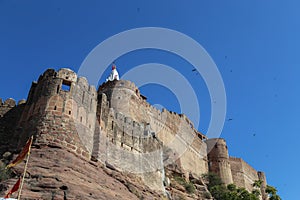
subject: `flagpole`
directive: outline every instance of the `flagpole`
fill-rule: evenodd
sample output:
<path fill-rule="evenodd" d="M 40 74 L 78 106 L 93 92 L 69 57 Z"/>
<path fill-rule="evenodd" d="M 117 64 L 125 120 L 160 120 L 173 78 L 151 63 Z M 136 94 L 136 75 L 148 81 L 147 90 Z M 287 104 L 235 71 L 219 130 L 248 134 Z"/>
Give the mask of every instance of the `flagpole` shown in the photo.
<path fill-rule="evenodd" d="M 24 171 L 21 183 L 20 189 L 18 195 L 18 200 L 20 200 L 22 188 L 24 183 L 25 175 L 26 175 L 27 167 L 30 155 L 31 146 L 32 144 L 33 136 L 31 136 L 31 144 L 30 144 L 28 153 L 25 166 L 24 169 Z"/>

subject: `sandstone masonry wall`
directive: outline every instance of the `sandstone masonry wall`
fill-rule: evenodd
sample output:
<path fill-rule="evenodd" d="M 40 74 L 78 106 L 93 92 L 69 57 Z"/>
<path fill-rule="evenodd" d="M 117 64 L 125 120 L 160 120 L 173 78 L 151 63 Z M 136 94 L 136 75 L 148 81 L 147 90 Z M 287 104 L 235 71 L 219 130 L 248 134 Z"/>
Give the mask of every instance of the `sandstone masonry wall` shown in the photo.
<path fill-rule="evenodd" d="M 261 188 L 260 188 L 263 200 L 267 199 L 267 196 L 265 192 L 267 182 L 265 176 L 263 172 L 258 172 L 241 158 L 237 158 L 231 157 L 229 159 L 231 167 L 232 174 L 234 183 L 239 187 L 241 187 L 245 188 L 249 191 L 251 191 L 254 189 L 252 185 L 254 181 L 261 180 L 263 181 Z"/>
<path fill-rule="evenodd" d="M 143 95 L 141 95 L 137 87 L 130 81 L 121 80 L 119 81 L 114 81 L 105 83 L 99 87 L 98 94 L 104 93 L 106 96 L 106 100 L 111 108 L 117 113 L 120 113 L 131 118 L 134 121 L 144 126 L 148 125 L 157 138 L 163 142 L 164 146 L 168 146 L 179 158 L 184 160 L 180 167 L 187 173 L 192 173 L 196 176 L 200 176 L 203 174 L 208 172 L 207 158 L 206 153 L 206 144 L 201 140 L 207 138 L 195 129 L 191 121 L 184 115 L 168 111 L 164 109 L 161 111 L 155 108 L 148 103 Z M 171 158 L 170 162 L 175 162 L 174 157 L 169 157 Z M 195 161 L 193 163 L 189 160 Z"/>
<path fill-rule="evenodd" d="M 94 143 L 93 159 L 99 160 L 107 165 L 107 166 L 115 168 L 121 171 L 137 173 L 147 185 L 151 187 L 152 189 L 161 191 L 163 188 L 163 178 L 162 149 L 162 143 L 155 137 L 155 133 L 151 131 L 149 125 L 135 121 L 131 117 L 117 111 L 114 108 L 110 107 L 110 103 L 107 99 L 106 93 L 98 93 L 98 105 L 97 118 L 99 125 L 98 132 L 95 132 Z"/>

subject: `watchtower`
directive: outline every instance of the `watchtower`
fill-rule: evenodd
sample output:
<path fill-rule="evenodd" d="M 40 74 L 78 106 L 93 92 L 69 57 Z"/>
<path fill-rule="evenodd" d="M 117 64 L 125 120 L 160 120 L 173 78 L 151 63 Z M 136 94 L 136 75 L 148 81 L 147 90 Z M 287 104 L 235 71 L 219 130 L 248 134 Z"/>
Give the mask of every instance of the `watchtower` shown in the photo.
<path fill-rule="evenodd" d="M 208 159 L 209 171 L 218 174 L 224 184 L 229 184 L 233 183 L 233 181 L 230 164 L 229 160 L 228 149 L 225 140 L 220 138 L 213 138 L 215 139 L 210 139 L 206 140 L 208 156 Z"/>

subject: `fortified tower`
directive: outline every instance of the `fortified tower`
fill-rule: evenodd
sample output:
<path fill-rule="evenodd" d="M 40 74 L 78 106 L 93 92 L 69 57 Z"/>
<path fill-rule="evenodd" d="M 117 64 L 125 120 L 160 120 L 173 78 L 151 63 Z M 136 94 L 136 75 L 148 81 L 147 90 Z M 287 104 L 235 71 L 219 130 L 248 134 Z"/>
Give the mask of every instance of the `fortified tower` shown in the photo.
<path fill-rule="evenodd" d="M 113 81 L 109 81 L 101 85 L 98 90 L 98 94 L 104 93 L 106 96 L 109 103 L 109 107 L 114 109 L 115 111 L 123 114 L 130 117 L 134 120 L 141 123 L 147 123 L 150 121 L 147 109 L 150 105 L 144 107 L 145 102 L 146 98 L 142 95 L 140 93 L 138 89 L 135 84 L 127 80 L 115 80 Z"/>
<path fill-rule="evenodd" d="M 229 159 L 228 149 L 225 140 L 220 138 L 216 138 L 214 139 L 210 139 L 206 140 L 207 147 L 208 151 L 208 159 L 209 171 L 218 174 L 224 184 L 229 184 L 233 183 L 233 181 Z"/>
<path fill-rule="evenodd" d="M 29 93 L 27 102 L 20 120 L 19 126 L 24 130 L 22 134 L 21 142 L 25 140 L 31 135 L 35 134 L 37 136 L 37 140 L 51 142 L 66 146 L 69 149 L 85 157 L 91 156 L 93 145 L 92 143 L 94 134 L 96 118 L 97 92 L 94 86 L 90 86 L 84 77 L 77 77 L 76 73 L 69 69 L 61 69 L 57 72 L 52 69 L 48 69 L 40 76 L 37 82 L 33 82 Z"/>

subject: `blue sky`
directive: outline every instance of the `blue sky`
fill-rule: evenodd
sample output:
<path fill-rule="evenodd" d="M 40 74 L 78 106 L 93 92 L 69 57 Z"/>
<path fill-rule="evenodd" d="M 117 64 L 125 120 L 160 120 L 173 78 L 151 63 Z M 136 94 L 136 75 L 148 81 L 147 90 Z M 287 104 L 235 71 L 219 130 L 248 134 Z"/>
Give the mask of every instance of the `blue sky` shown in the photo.
<path fill-rule="evenodd" d="M 1 68 L 0 89 L 0 97 L 4 99 L 11 97 L 17 100 L 26 98 L 32 81 L 37 80 L 39 75 L 47 68 L 58 68 L 67 67 L 77 71 L 88 53 L 101 42 L 111 36 L 129 29 L 141 27 L 164 27 L 184 33 L 195 40 L 203 46 L 217 65 L 224 81 L 227 98 L 227 119 L 234 119 L 226 122 L 221 136 L 227 140 L 230 154 L 237 157 L 241 157 L 255 168 L 266 172 L 268 183 L 276 187 L 283 199 L 297 199 L 299 175 L 298 163 L 299 120 L 300 107 L 299 80 L 300 69 L 299 64 L 300 24 L 299 1 L 262 1 L 258 0 L 244 1 L 233 0 L 219 1 L 111 1 L 106 2 L 93 0 L 87 2 L 81 1 L 26 1 L 0 0 L 0 64 Z M 198 96 L 201 109 L 201 118 L 199 130 L 206 133 L 210 118 L 210 104 L 209 93 L 201 77 L 192 71 L 193 67 L 183 59 L 167 52 L 155 50 L 139 50 L 122 56 L 115 61 L 121 74 L 138 65 L 151 62 L 162 63 L 172 67 L 188 78 Z M 168 89 L 157 85 L 147 85 L 140 88 L 152 104 L 160 104 L 171 110 L 180 112 L 177 99 Z"/>

